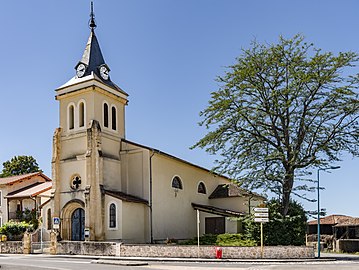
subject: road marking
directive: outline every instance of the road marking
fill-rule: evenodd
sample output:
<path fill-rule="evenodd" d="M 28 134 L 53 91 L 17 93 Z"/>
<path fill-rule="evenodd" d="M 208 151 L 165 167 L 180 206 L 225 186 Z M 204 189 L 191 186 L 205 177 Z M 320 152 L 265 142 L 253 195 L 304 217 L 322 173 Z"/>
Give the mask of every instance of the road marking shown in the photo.
<path fill-rule="evenodd" d="M 34 265 L 26 263 L 26 264 L 13 263 L 9 263 L 5 262 L 7 263 L 2 263 L 2 266 L 10 265 L 15 266 L 25 266 L 39 268 L 45 269 L 62 270 L 72 270 L 72 268 L 62 268 L 54 267 L 40 266 L 37 264 Z"/>

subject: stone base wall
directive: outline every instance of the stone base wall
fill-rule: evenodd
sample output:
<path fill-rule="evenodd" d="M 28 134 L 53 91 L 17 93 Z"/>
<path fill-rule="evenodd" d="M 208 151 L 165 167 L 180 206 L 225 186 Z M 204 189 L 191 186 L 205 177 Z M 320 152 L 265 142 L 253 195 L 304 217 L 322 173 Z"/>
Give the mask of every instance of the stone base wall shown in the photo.
<path fill-rule="evenodd" d="M 23 242 L 21 241 L 9 241 L 5 242 L 0 242 L 0 253 L 15 254 L 22 254 L 23 252 Z"/>
<path fill-rule="evenodd" d="M 57 241 L 56 253 L 59 254 L 65 254 L 84 255 L 107 256 L 116 256 L 117 252 L 117 243 L 109 242 L 95 242 L 67 241 L 59 241 L 58 243 Z"/>
<path fill-rule="evenodd" d="M 118 255 L 122 257 L 167 257 L 190 258 L 216 258 L 216 248 L 213 246 L 201 246 L 198 248 L 197 246 L 165 245 L 120 245 L 118 250 L 119 254 Z M 264 247 L 263 254 L 263 258 L 272 259 L 301 258 L 314 258 L 315 256 L 313 247 L 297 246 L 270 246 Z M 257 259 L 261 258 L 261 251 L 260 247 L 220 247 L 222 250 L 222 259 Z"/>

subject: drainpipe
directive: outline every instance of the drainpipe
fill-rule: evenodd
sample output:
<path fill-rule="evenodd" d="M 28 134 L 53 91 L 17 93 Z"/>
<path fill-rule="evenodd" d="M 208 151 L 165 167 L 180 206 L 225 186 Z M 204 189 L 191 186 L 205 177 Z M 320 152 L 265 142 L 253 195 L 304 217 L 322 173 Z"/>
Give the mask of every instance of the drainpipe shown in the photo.
<path fill-rule="evenodd" d="M 152 200 L 153 187 L 152 170 L 152 157 L 154 156 L 155 152 L 156 151 L 152 150 L 152 153 L 149 160 L 149 167 L 150 165 L 149 172 L 150 176 L 149 191 L 149 199 L 150 217 L 150 243 L 153 244 L 153 222 L 152 205 L 153 205 Z"/>

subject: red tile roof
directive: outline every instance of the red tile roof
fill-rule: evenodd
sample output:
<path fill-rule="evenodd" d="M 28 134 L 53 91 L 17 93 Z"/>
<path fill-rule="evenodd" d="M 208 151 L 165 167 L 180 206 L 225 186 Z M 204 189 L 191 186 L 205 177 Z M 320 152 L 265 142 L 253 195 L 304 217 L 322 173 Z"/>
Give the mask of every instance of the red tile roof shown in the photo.
<path fill-rule="evenodd" d="M 14 192 L 8 194 L 8 195 L 4 197 L 10 199 L 13 198 L 25 198 L 34 197 L 52 188 L 52 182 L 45 182 L 43 183 L 38 183 L 34 185 L 29 186 Z"/>
<path fill-rule="evenodd" d="M 341 215 L 331 215 L 321 218 L 320 219 L 320 224 L 323 225 L 334 225 L 338 226 L 345 225 L 359 225 L 359 218 L 349 216 Z M 308 225 L 317 225 L 317 220 L 313 220 L 308 222 Z"/>
<path fill-rule="evenodd" d="M 35 176 L 42 176 L 45 180 L 46 181 L 51 181 L 51 179 L 47 177 L 47 176 L 40 172 L 34 172 L 36 173 L 32 173 L 21 175 L 12 176 L 8 177 L 0 178 L 0 185 L 10 185 L 16 183 L 14 182 L 23 181 L 30 179 Z"/>

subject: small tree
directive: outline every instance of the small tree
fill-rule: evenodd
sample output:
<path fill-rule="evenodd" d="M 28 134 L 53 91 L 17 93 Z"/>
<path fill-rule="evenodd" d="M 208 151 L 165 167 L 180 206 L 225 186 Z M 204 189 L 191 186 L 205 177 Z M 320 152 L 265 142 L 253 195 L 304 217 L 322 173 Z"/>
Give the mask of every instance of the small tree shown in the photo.
<path fill-rule="evenodd" d="M 264 238 L 265 245 L 304 245 L 305 243 L 306 224 L 307 220 L 306 213 L 302 205 L 294 201 L 291 201 L 289 206 L 288 215 L 283 217 L 281 213 L 281 203 L 277 200 L 272 200 L 268 203 L 269 213 L 269 222 L 263 224 Z M 254 216 L 247 216 L 244 220 L 244 233 L 247 239 L 252 239 L 260 243 L 260 224 L 254 222 Z"/>
<path fill-rule="evenodd" d="M 40 170 L 36 161 L 34 157 L 30 156 L 14 156 L 12 159 L 3 163 L 3 169 L 1 175 L 0 173 L 0 177 L 6 177 L 15 175 L 19 175 L 36 172 L 40 171 Z"/>
<path fill-rule="evenodd" d="M 245 50 L 226 74 L 218 79 L 221 86 L 219 90 L 213 93 L 209 105 L 201 114 L 204 119 L 200 124 L 211 130 L 193 147 L 200 147 L 212 154 L 219 154 L 220 158 L 214 170 L 238 180 L 243 186 L 251 189 L 260 188 L 267 189 L 281 196 L 282 210 L 283 216 L 287 216 L 291 193 L 302 196 L 302 192 L 313 190 L 313 187 L 306 183 L 298 184 L 298 180 L 304 180 L 309 170 L 340 160 L 340 156 L 344 151 L 359 157 L 359 100 L 358 96 L 359 78 L 358 74 L 350 74 L 349 68 L 355 66 L 358 61 L 358 55 L 353 52 L 346 52 L 335 55 L 331 53 L 325 53 L 304 42 L 304 38 L 298 35 L 291 39 L 285 39 L 281 37 L 278 44 L 264 45 L 253 42 L 252 48 Z"/>

